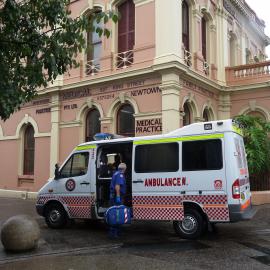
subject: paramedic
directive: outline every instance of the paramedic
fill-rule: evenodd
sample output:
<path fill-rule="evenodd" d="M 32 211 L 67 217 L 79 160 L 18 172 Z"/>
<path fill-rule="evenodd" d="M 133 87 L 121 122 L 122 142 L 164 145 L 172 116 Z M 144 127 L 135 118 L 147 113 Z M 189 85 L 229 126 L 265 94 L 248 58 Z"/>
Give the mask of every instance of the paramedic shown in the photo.
<path fill-rule="evenodd" d="M 120 163 L 118 167 L 118 170 L 113 174 L 112 179 L 110 186 L 110 196 L 111 204 L 114 205 L 119 205 L 123 203 L 123 198 L 126 192 L 126 182 L 124 174 L 126 170 L 126 164 L 124 163 Z"/>
<path fill-rule="evenodd" d="M 126 182 L 124 174 L 126 170 L 126 164 L 124 163 L 120 163 L 118 167 L 118 170 L 113 174 L 111 183 L 110 188 L 110 199 L 111 205 L 118 205 L 123 204 L 123 198 L 126 192 Z M 121 226 L 118 225 L 114 226 L 110 226 L 109 231 L 109 236 L 112 238 L 118 238 L 120 233 L 120 227 Z"/>

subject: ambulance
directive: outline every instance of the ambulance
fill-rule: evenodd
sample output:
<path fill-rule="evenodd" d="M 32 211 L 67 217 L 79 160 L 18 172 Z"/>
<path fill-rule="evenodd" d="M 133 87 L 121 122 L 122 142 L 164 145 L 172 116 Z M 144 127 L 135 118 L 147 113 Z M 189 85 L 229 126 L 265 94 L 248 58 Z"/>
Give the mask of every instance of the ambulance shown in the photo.
<path fill-rule="evenodd" d="M 132 220 L 172 221 L 176 233 L 183 238 L 190 239 L 198 238 L 211 223 L 225 223 L 251 219 L 255 212 L 251 205 L 251 194 L 245 148 L 240 126 L 230 118 L 229 120 L 195 123 L 181 128 L 167 134 L 141 137 L 119 138 L 110 134 L 100 134 L 96 136 L 96 140 L 78 145 L 70 154 L 60 168 L 56 170 L 54 179 L 50 179 L 39 191 L 36 206 L 38 214 L 45 217 L 46 224 L 52 228 L 60 228 L 66 225 L 68 219 L 104 219 L 104 213 L 110 207 L 109 188 L 113 173 L 120 161 L 128 165 L 125 174 L 127 191 L 124 204 L 132 209 Z"/>

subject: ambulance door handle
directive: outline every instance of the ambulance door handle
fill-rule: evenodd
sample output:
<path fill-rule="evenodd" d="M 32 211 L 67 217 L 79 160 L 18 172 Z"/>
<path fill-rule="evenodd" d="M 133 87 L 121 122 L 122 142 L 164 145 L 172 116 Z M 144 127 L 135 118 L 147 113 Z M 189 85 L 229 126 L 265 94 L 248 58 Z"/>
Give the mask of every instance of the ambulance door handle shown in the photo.
<path fill-rule="evenodd" d="M 136 180 L 131 182 L 135 183 L 143 183 L 145 181 L 141 180 Z"/>
<path fill-rule="evenodd" d="M 81 185 L 90 185 L 90 182 L 85 182 L 85 181 L 81 183 L 79 184 Z"/>

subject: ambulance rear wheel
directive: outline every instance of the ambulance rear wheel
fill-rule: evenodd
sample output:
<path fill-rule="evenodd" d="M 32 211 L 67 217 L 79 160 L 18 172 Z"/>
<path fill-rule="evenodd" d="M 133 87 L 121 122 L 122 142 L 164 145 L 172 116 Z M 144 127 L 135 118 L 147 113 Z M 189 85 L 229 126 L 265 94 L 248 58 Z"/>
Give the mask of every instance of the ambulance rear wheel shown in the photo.
<path fill-rule="evenodd" d="M 61 205 L 55 204 L 50 204 L 52 205 L 48 205 L 48 206 L 45 213 L 45 220 L 49 228 L 58 229 L 62 228 L 66 225 L 67 221 L 67 216 L 65 211 Z"/>
<path fill-rule="evenodd" d="M 204 221 L 202 216 L 196 209 L 192 208 L 187 208 L 185 211 L 184 215 L 184 219 L 181 221 L 174 221 L 173 224 L 175 232 L 182 238 L 187 239 L 195 239 L 199 237 L 200 237 L 203 232 L 204 225 Z"/>

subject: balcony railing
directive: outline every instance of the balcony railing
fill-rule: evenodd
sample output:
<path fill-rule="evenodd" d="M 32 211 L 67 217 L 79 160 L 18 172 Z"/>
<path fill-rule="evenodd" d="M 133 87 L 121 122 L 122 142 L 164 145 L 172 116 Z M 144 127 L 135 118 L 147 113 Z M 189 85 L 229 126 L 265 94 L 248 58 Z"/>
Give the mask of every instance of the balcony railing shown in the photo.
<path fill-rule="evenodd" d="M 88 61 L 85 65 L 85 73 L 86 75 L 90 75 L 92 76 L 97 74 L 100 70 L 100 61 L 99 59 L 95 59 L 95 60 Z"/>
<path fill-rule="evenodd" d="M 122 52 L 115 54 L 115 61 L 114 61 L 116 69 L 122 68 L 126 68 L 132 65 L 134 61 L 134 52 L 133 50 L 129 50 L 129 51 Z"/>
<path fill-rule="evenodd" d="M 205 61 L 203 63 L 203 70 L 206 76 L 209 76 L 210 72 L 210 68 L 208 63 Z"/>
<path fill-rule="evenodd" d="M 184 51 L 184 61 L 187 66 L 191 67 L 192 65 L 192 55 L 188 50 L 184 49 L 183 53 Z"/>
<path fill-rule="evenodd" d="M 243 85 L 248 84 L 265 82 L 270 81 L 270 61 L 266 61 L 264 62 L 244 65 L 232 67 L 227 67 L 226 70 L 226 76 L 227 84 L 230 85 Z"/>

